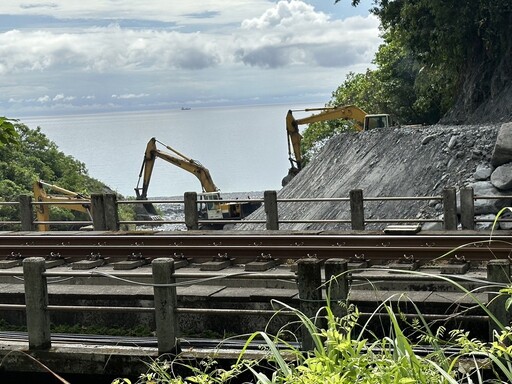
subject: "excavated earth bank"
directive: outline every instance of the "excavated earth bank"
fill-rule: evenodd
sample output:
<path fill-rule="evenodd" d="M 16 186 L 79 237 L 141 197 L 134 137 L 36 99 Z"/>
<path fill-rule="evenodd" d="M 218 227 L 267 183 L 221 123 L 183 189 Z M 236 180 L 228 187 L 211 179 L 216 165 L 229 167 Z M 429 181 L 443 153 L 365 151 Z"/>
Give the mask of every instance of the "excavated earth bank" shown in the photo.
<path fill-rule="evenodd" d="M 362 189 L 365 197 L 424 196 L 440 196 L 444 187 L 454 187 L 458 190 L 462 187 L 471 186 L 475 187 L 475 195 L 488 195 L 511 194 L 509 187 L 499 190 L 491 182 L 491 174 L 496 167 L 491 165 L 498 135 L 502 124 L 454 126 L 440 125 L 416 128 L 394 128 L 342 134 L 331 139 L 311 162 L 285 187 L 278 194 L 278 198 L 333 197 L 348 197 L 351 189 Z M 365 219 L 389 218 L 442 218 L 442 205 L 437 199 L 414 201 L 365 202 Z M 349 219 L 349 204 L 345 202 L 327 202 L 323 203 L 279 203 L 279 220 L 322 219 Z M 279 229 L 298 230 L 350 230 L 348 224 L 299 224 L 281 224 Z M 488 218 L 497 213 L 501 207 L 512 202 L 505 200 L 498 200 L 476 208 L 478 215 Z M 236 229 L 261 229 L 262 225 L 239 224 Z M 264 219 L 264 213 L 261 209 L 249 218 L 253 219 Z M 423 229 L 441 229 L 440 224 L 423 224 Z M 369 224 L 368 229 L 381 229 L 385 224 Z"/>

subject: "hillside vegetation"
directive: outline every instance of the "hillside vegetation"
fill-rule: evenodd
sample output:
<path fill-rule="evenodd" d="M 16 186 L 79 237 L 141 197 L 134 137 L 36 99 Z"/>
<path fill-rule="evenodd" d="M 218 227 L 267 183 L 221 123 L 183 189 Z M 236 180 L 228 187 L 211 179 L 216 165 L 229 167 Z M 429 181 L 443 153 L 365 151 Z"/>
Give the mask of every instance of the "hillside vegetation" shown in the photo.
<path fill-rule="evenodd" d="M 85 164 L 60 151 L 57 145 L 46 137 L 38 128 L 34 130 L 23 124 L 13 123 L 14 131 L 8 133 L 11 138 L 0 147 L 0 201 L 17 201 L 19 196 L 23 194 L 33 195 L 32 187 L 33 183 L 40 179 L 63 188 L 86 195 L 97 192 L 105 191 L 106 186 L 96 179 L 89 177 Z M 16 206 L 3 206 L 0 210 L 0 220 L 19 220 Z M 69 210 L 53 208 L 52 213 L 55 220 L 71 219 L 82 216 L 76 214 Z"/>
<path fill-rule="evenodd" d="M 495 123 L 512 121 L 512 31 L 512 2 L 508 0 L 463 1 L 459 0 L 374 0 L 371 12 L 380 18 L 383 41 L 373 61 L 375 68 L 362 73 L 350 73 L 342 83 L 333 92 L 327 106 L 357 105 L 368 113 L 390 113 L 402 124 L 468 124 Z M 336 134 L 354 128 L 347 120 L 312 124 L 303 134 L 303 154 L 307 161 L 314 155 L 316 146 Z M 351 0 L 354 6 L 359 5 L 360 0 Z"/>

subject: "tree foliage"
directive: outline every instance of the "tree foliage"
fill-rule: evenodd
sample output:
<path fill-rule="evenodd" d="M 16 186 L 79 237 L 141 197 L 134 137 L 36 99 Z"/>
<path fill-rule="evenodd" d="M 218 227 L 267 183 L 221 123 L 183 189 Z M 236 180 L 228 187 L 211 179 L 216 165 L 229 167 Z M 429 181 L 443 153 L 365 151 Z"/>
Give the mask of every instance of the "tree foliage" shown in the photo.
<path fill-rule="evenodd" d="M 379 17 L 384 31 L 392 33 L 397 41 L 406 48 L 423 67 L 441 74 L 441 79 L 449 79 L 452 83 L 446 92 L 451 92 L 449 116 L 461 122 L 474 120 L 487 121 L 498 121 L 501 116 L 512 117 L 512 108 L 509 103 L 504 104 L 498 98 L 504 94 L 509 94 L 512 88 L 512 2 L 507 0 L 375 0 L 372 12 Z M 501 115 L 479 113 L 483 109 L 500 111 Z M 357 5 L 360 0 L 352 0 L 352 5 Z"/>
<path fill-rule="evenodd" d="M 380 18 L 384 42 L 379 48 L 373 61 L 375 68 L 360 74 L 350 73 L 345 80 L 333 93 L 328 106 L 356 105 L 369 113 L 390 113 L 402 124 L 432 124 L 439 121 L 463 123 L 512 120 L 512 104 L 508 101 L 512 95 L 512 0 L 374 0 L 371 12 Z M 327 138 L 346 129 L 347 122 L 312 123 L 305 131 L 302 148 L 304 158 L 309 159 Z M 351 0 L 353 6 L 357 6 L 361 0 Z"/>
<path fill-rule="evenodd" d="M 11 144 L 11 145 L 15 145 L 17 142 L 17 133 L 14 124 L 16 121 L 5 117 L 0 117 L 0 146 Z"/>
<path fill-rule="evenodd" d="M 15 140 L 7 140 L 4 145 L 0 147 L 0 201 L 17 201 L 20 195 L 25 194 L 33 195 L 32 187 L 34 182 L 40 179 L 69 190 L 87 195 L 96 192 L 101 192 L 106 187 L 101 182 L 88 176 L 85 164 L 60 151 L 56 144 L 50 140 L 41 132 L 40 128 L 32 129 L 23 124 L 9 122 L 14 133 Z M 19 214 L 16 206 L 2 206 L 0 213 L 0 220 L 19 220 Z M 68 210 L 55 208 L 51 211 L 56 219 L 80 217 Z"/>

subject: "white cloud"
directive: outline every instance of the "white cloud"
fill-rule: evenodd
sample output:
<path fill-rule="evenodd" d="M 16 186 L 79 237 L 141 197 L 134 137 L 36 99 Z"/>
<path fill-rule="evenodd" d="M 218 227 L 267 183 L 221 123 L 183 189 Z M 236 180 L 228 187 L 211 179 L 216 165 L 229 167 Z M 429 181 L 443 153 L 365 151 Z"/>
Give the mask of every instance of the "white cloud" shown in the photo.
<path fill-rule="evenodd" d="M 237 58 L 246 64 L 268 68 L 279 67 L 289 65 L 315 65 L 323 67 L 341 67 L 356 64 L 362 62 L 368 63 L 380 42 L 378 35 L 379 22 L 377 18 L 373 16 L 363 17 L 357 16 L 343 20 L 333 20 L 324 13 L 316 12 L 313 7 L 297 0 L 288 1 L 281 1 L 258 18 L 249 19 L 242 22 L 243 38 L 245 44 L 241 44 L 237 52 Z"/>
<path fill-rule="evenodd" d="M 323 24 L 329 21 L 329 17 L 323 13 L 315 12 L 314 7 L 301 1 L 291 0 L 290 2 L 284 1 L 280 1 L 273 7 L 268 9 L 259 17 L 244 20 L 242 23 L 242 29 L 268 29 L 279 28 L 292 29 L 297 32 L 305 26 L 312 24 Z"/>
<path fill-rule="evenodd" d="M 50 101 L 52 99 L 47 95 L 43 96 L 42 96 L 38 98 L 37 97 L 37 102 L 42 103 L 46 103 Z"/>
<path fill-rule="evenodd" d="M 75 97 L 73 96 L 66 96 L 63 94 L 56 94 L 52 100 L 52 101 L 57 102 L 71 101 L 75 99 Z"/>
<path fill-rule="evenodd" d="M 270 68 L 292 64 L 339 66 L 362 61 L 367 62 L 379 43 L 377 18 L 371 17 L 332 21 L 325 14 L 317 12 L 310 5 L 294 0 L 290 2 L 281 1 L 260 17 L 242 21 L 239 29 L 233 31 L 233 38 L 221 34 L 195 33 L 184 33 L 173 31 L 138 30 L 122 28 L 115 24 L 105 27 L 91 28 L 74 33 L 57 33 L 50 31 L 26 31 L 14 30 L 0 34 L 0 70 L 2 74 L 29 72 L 44 72 L 50 70 L 65 70 L 101 72 L 117 71 L 144 71 L 156 69 L 183 69 L 198 70 L 239 61 L 245 64 Z"/>
<path fill-rule="evenodd" d="M 112 98 L 117 99 L 135 99 L 147 97 L 150 95 L 143 93 L 139 94 L 126 94 L 118 95 L 114 94 L 113 93 Z"/>
<path fill-rule="evenodd" d="M 69 107 L 84 108 L 107 108 L 167 106 L 189 101 L 193 103 L 236 103 L 242 100 L 276 101 L 300 95 L 324 95 L 325 100 L 342 81 L 345 72 L 367 68 L 380 42 L 377 19 L 371 15 L 340 19 L 319 11 L 305 1 L 229 0 L 211 0 L 178 2 L 125 0 L 109 1 L 92 0 L 87 2 L 75 0 L 20 3 L 16 1 L 4 0 L 0 6 L 0 14 L 18 14 L 27 17 L 46 15 L 61 19 L 55 27 L 21 28 L 0 32 L 0 74 L 10 82 L 0 85 L 0 100 L 20 100 L 40 106 L 66 102 Z M 143 27 L 128 26 L 128 20 L 149 20 Z M 173 26 L 151 25 L 155 21 L 172 23 Z M 94 23 L 95 19 L 108 19 L 103 23 Z"/>

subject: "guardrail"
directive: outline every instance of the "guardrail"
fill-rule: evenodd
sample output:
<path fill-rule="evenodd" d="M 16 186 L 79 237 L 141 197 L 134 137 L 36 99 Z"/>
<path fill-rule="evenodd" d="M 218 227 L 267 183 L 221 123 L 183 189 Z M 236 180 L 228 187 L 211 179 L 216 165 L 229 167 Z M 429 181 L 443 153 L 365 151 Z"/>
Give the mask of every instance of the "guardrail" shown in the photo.
<path fill-rule="evenodd" d="M 152 283 L 146 284 L 153 287 L 153 307 L 119 307 L 107 305 L 93 306 L 51 305 L 49 301 L 47 278 L 96 277 L 108 277 L 94 272 L 76 271 L 46 271 L 45 259 L 41 257 L 30 257 L 23 260 L 23 271 L 0 271 L 0 276 L 12 276 L 23 279 L 25 304 L 0 304 L 0 311 L 24 311 L 26 315 L 26 323 L 28 334 L 28 346 L 30 350 L 49 350 L 52 345 L 50 326 L 50 312 L 62 312 L 145 313 L 153 313 L 155 322 L 159 354 L 175 352 L 179 349 L 179 337 L 182 332 L 179 328 L 178 315 L 187 314 L 273 316 L 277 313 L 273 310 L 251 309 L 192 308 L 178 307 L 176 286 L 196 283 L 201 279 L 209 280 L 217 276 L 211 273 L 180 273 L 175 271 L 174 259 L 170 258 L 160 258 L 153 260 L 151 267 Z M 344 259 L 330 259 L 325 261 L 309 258 L 298 261 L 296 276 L 290 274 L 278 273 L 269 274 L 248 272 L 229 275 L 217 275 L 221 278 L 295 280 L 297 284 L 298 298 L 298 309 L 311 319 L 317 318 L 328 297 L 335 315 L 341 318 L 346 312 L 346 305 L 337 305 L 348 301 L 350 281 L 362 281 L 366 279 L 348 273 L 348 261 Z M 492 289 L 488 296 L 487 305 L 492 316 L 479 316 L 478 319 L 488 321 L 490 335 L 502 325 L 510 324 L 511 316 L 506 307 L 507 296 L 499 294 L 498 289 Z M 511 262 L 506 259 L 491 260 L 487 266 L 487 280 L 485 286 L 502 288 L 509 284 L 511 273 Z M 300 337 L 303 349 L 311 350 L 314 346 L 307 330 L 303 328 Z M 422 277 L 403 274 L 388 276 L 389 280 L 396 281 L 417 280 Z M 149 277 L 141 272 L 127 273 L 122 272 L 123 279 Z M 449 313 L 444 315 L 431 315 L 438 319 L 461 318 L 466 315 Z M 293 311 L 279 312 L 283 315 L 294 315 Z M 111 272 L 109 276 L 115 276 L 115 272 Z M 419 316 L 415 311 L 411 316 Z M 427 320 L 429 315 L 423 314 Z M 377 278 L 382 281 L 383 276 Z"/>
<path fill-rule="evenodd" d="M 448 230 L 466 229 L 473 230 L 478 222 L 492 222 L 493 220 L 475 218 L 475 201 L 480 200 L 495 200 L 504 199 L 511 200 L 512 196 L 475 196 L 472 188 L 464 188 L 460 189 L 459 210 L 457 206 L 457 194 L 455 188 L 445 188 L 441 195 L 431 196 L 399 197 L 365 197 L 362 190 L 351 190 L 347 198 L 277 198 L 277 191 L 265 191 L 263 199 L 236 199 L 208 200 L 209 203 L 252 202 L 260 202 L 264 205 L 265 219 L 222 220 L 208 220 L 200 219 L 197 206 L 205 201 L 199 201 L 195 192 L 185 192 L 183 200 L 168 200 L 164 199 L 156 200 L 117 200 L 116 194 L 93 194 L 90 200 L 85 201 L 92 207 L 92 221 L 40 221 L 34 220 L 34 210 L 41 204 L 52 205 L 52 202 L 35 202 L 30 195 L 21 195 L 18 202 L 0 202 L 0 206 L 19 206 L 20 221 L 1 221 L 0 225 L 18 227 L 23 231 L 30 231 L 37 230 L 39 224 L 50 224 L 54 226 L 67 226 L 71 225 L 90 226 L 95 230 L 109 230 L 116 231 L 120 229 L 122 225 L 149 226 L 153 227 L 168 224 L 181 224 L 190 230 L 199 229 L 202 224 L 235 224 L 240 223 L 261 225 L 262 229 L 271 230 L 280 230 L 280 224 L 309 223 L 332 224 L 345 224 L 353 230 L 365 230 L 367 224 L 379 224 L 394 223 L 403 224 L 442 223 L 443 229 Z M 443 208 L 443 219 L 399 218 L 388 218 L 374 219 L 365 217 L 365 203 L 373 202 L 404 201 L 421 201 L 419 200 L 439 201 Z M 283 204 L 306 203 L 316 204 L 324 202 L 346 204 L 347 217 L 338 219 L 311 219 L 287 220 L 279 217 L 279 206 Z M 183 204 L 184 220 L 119 220 L 119 206 L 124 205 L 142 205 L 145 204 Z M 509 222 L 512 220 L 500 219 L 500 222 Z M 69 205 L 77 203 L 69 201 Z M 59 202 L 60 206 L 67 202 Z"/>

